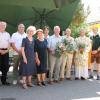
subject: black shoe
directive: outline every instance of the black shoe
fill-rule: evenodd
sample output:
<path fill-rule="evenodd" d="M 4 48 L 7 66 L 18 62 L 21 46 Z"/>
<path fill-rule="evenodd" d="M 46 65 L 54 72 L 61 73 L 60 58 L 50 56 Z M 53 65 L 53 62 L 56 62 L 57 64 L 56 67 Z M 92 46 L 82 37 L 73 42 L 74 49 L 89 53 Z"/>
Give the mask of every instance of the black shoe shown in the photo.
<path fill-rule="evenodd" d="M 87 80 L 83 77 L 81 77 L 81 80 Z"/>
<path fill-rule="evenodd" d="M 12 85 L 8 82 L 4 82 L 4 83 L 1 84 L 7 86 L 8 86 Z"/>
<path fill-rule="evenodd" d="M 79 80 L 79 78 L 77 77 L 75 77 L 75 80 Z"/>
<path fill-rule="evenodd" d="M 54 83 L 59 83 L 59 80 L 54 80 Z"/>
<path fill-rule="evenodd" d="M 88 79 L 93 79 L 93 76 L 91 75 L 90 74 Z"/>
<path fill-rule="evenodd" d="M 47 86 L 47 85 L 45 82 L 41 82 L 41 83 L 43 86 Z"/>
<path fill-rule="evenodd" d="M 41 87 L 42 85 L 42 83 L 41 82 L 37 82 L 37 85 Z"/>
<path fill-rule="evenodd" d="M 97 76 L 97 80 L 100 80 L 100 76 Z"/>

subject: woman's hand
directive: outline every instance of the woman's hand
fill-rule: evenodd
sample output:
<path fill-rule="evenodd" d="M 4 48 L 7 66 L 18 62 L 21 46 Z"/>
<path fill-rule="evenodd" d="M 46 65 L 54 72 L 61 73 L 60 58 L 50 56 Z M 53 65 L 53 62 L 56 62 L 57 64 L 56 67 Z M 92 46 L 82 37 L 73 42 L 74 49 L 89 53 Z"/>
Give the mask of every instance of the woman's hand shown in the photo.
<path fill-rule="evenodd" d="M 39 67 L 40 64 L 40 61 L 37 57 L 36 62 L 36 63 Z"/>
<path fill-rule="evenodd" d="M 40 64 L 40 62 L 37 51 L 36 54 L 35 61 L 37 66 L 41 65 Z"/>
<path fill-rule="evenodd" d="M 24 63 L 27 64 L 27 58 L 24 58 Z"/>

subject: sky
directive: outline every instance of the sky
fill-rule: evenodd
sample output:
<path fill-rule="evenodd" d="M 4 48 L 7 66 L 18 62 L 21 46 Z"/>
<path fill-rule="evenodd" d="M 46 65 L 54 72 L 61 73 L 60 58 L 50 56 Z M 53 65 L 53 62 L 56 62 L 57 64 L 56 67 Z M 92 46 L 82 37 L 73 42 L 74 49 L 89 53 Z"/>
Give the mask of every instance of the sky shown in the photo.
<path fill-rule="evenodd" d="M 89 5 L 91 13 L 90 14 L 87 19 L 87 23 L 98 21 L 100 21 L 100 0 L 82 0 L 82 1 L 84 4 L 84 9 L 86 9 Z"/>

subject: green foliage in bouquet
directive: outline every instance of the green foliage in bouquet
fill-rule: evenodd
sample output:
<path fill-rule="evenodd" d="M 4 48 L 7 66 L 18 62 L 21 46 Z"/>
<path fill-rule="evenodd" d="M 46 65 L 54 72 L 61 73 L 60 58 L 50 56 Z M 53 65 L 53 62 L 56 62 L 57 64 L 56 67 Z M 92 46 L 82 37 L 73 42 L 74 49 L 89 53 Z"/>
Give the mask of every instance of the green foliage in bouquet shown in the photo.
<path fill-rule="evenodd" d="M 63 50 L 62 49 L 62 43 L 61 42 L 57 42 L 56 45 L 55 54 L 54 55 L 59 58 L 62 54 Z"/>
<path fill-rule="evenodd" d="M 74 42 L 70 40 L 70 42 L 68 39 L 64 38 L 63 40 L 62 38 L 62 43 L 66 45 L 65 46 L 66 51 L 71 53 L 71 52 L 75 51 L 75 43 Z"/>
<path fill-rule="evenodd" d="M 84 50 L 86 46 L 86 44 L 82 43 L 83 44 L 79 44 L 79 49 L 81 54 L 83 54 Z"/>
<path fill-rule="evenodd" d="M 85 49 L 86 45 L 83 43 L 81 44 L 79 44 L 79 50 L 81 48 Z"/>
<path fill-rule="evenodd" d="M 73 53 L 74 52 L 76 48 L 75 47 L 75 43 L 74 42 L 70 40 L 70 42 L 68 39 L 64 38 L 63 37 L 62 42 L 58 42 L 56 45 L 55 54 L 54 55 L 59 58 L 63 53 L 66 57 L 66 52 Z"/>
<path fill-rule="evenodd" d="M 67 52 L 71 53 L 72 52 L 73 53 L 74 52 L 76 48 L 75 49 L 75 44 L 73 43 L 69 43 L 67 47 Z"/>
<path fill-rule="evenodd" d="M 69 43 L 69 42 L 65 37 L 63 40 L 62 38 L 62 42 L 66 47 Z"/>

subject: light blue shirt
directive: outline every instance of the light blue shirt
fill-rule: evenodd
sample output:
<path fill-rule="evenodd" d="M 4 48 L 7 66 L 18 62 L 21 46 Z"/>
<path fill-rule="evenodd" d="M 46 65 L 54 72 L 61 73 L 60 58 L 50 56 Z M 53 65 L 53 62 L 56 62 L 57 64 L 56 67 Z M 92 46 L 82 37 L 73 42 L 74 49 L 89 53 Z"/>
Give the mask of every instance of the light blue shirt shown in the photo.
<path fill-rule="evenodd" d="M 56 45 L 57 43 L 62 41 L 62 38 L 59 34 L 59 37 L 55 36 L 55 34 L 51 36 L 50 36 L 48 40 L 48 48 L 52 50 L 55 50 L 56 49 Z"/>

